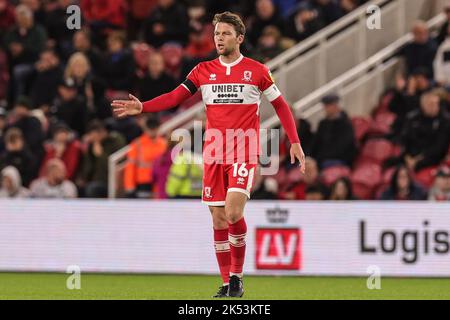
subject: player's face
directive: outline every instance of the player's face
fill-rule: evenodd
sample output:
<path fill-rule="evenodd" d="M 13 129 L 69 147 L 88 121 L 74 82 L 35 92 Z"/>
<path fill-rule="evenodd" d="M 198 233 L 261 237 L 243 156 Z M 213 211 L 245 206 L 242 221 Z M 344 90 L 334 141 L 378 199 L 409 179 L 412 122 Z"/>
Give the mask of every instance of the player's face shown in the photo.
<path fill-rule="evenodd" d="M 214 37 L 215 44 L 217 52 L 220 55 L 228 56 L 239 48 L 239 46 L 243 41 L 243 36 L 241 35 L 238 36 L 236 31 L 232 25 L 225 23 L 217 23 L 215 28 Z"/>

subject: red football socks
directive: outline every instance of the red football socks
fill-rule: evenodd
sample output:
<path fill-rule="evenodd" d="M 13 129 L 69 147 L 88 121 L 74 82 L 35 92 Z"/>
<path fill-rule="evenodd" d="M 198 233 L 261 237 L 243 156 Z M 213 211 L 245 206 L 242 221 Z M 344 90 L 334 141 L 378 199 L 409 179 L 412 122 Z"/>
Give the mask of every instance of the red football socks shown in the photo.
<path fill-rule="evenodd" d="M 245 259 L 245 252 L 246 244 L 245 239 L 247 230 L 247 226 L 244 218 L 243 218 L 233 224 L 229 224 L 229 239 L 231 259 L 230 276 L 235 275 L 242 277 L 244 261 Z"/>
<path fill-rule="evenodd" d="M 220 272 L 223 280 L 223 285 L 228 285 L 229 281 L 229 276 L 231 260 L 229 240 L 228 241 L 228 236 L 229 228 L 225 229 L 219 230 L 214 229 L 214 244 L 216 255 L 217 260 L 219 265 Z"/>

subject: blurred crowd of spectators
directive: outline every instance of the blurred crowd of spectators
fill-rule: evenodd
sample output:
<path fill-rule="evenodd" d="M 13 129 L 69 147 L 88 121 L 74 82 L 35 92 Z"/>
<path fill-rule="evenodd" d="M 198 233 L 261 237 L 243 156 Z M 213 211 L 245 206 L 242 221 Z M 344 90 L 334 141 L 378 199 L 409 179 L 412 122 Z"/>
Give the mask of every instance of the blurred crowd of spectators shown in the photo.
<path fill-rule="evenodd" d="M 0 168 L 1 176 L 0 197 L 55 197 L 59 198 L 90 197 L 107 197 L 108 169 L 108 156 L 131 142 L 123 178 L 126 197 L 144 198 L 197 198 L 201 193 L 201 168 L 182 159 L 174 164 L 170 156 L 174 143 L 156 133 L 161 123 L 192 105 L 192 101 L 156 116 L 143 116 L 119 120 L 112 118 L 109 101 L 127 96 L 130 91 L 144 101 L 173 89 L 198 62 L 215 57 L 211 23 L 213 13 L 229 10 L 240 13 L 244 18 L 248 31 L 242 52 L 264 63 L 367 1 L 358 0 L 91 0 L 0 0 Z M 396 87 L 385 94 L 372 119 L 350 119 L 341 108 L 338 96 L 330 95 L 324 99 L 326 117 L 314 133 L 306 120 L 298 119 L 299 133 L 308 158 L 307 175 L 303 177 L 284 159 L 287 152 L 286 140 L 282 141 L 281 171 L 274 178 L 256 175 L 253 198 L 258 199 L 398 199 L 432 199 L 445 200 L 450 199 L 448 167 L 443 167 L 448 148 L 449 124 L 447 113 L 449 106 L 448 87 L 450 83 L 448 22 L 436 39 L 431 39 L 423 22 L 414 25 L 415 40 L 402 51 L 407 69 L 406 74 L 398 77 Z M 390 143 L 394 152 L 378 163 L 370 162 L 364 152 L 374 140 Z M 66 8 L 72 4 L 79 4 L 83 17 L 81 30 L 68 30 Z M 360 176 L 367 175 L 367 167 L 377 165 L 380 177 L 375 185 L 365 186 Z M 425 187 L 416 183 L 416 177 L 422 170 L 428 170 L 429 184 Z M 372 128 L 361 133 L 356 125 L 369 121 Z"/>
<path fill-rule="evenodd" d="M 154 138 L 155 126 L 172 116 L 176 109 L 158 115 L 157 119 L 137 118 L 118 120 L 112 118 L 109 101 L 134 93 L 144 101 L 173 89 L 199 61 L 215 57 L 211 21 L 214 13 L 229 10 L 237 12 L 243 16 L 248 28 L 247 40 L 243 48 L 244 53 L 264 62 L 352 10 L 365 1 L 351 0 L 334 1 L 326 0 L 252 0 L 246 1 L 225 0 L 0 0 L 0 146 L 1 196 L 64 197 L 107 197 L 108 156 L 134 140 L 124 178 L 128 197 L 154 194 L 146 184 L 150 173 L 167 178 L 169 168 L 164 161 L 157 161 L 161 168 L 157 170 L 143 167 L 153 167 L 152 160 L 158 158 L 168 146 L 164 138 Z M 65 9 L 72 4 L 79 5 L 82 15 L 82 28 L 73 30 L 67 27 L 68 14 Z M 177 188 L 162 189 L 162 196 L 176 196 Z M 150 146 L 150 151 L 141 156 L 142 146 Z M 172 178 L 172 185 L 187 185 Z M 190 171 L 191 178 L 196 174 Z"/>

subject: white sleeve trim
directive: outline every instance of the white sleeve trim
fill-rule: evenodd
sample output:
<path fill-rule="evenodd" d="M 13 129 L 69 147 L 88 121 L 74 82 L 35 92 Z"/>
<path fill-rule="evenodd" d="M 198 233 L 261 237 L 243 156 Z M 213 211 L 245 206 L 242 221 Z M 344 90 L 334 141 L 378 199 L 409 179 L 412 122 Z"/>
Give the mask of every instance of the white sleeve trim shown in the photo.
<path fill-rule="evenodd" d="M 191 93 L 191 92 L 187 86 L 183 83 L 181 83 L 181 87 L 182 85 L 187 91 Z"/>
<path fill-rule="evenodd" d="M 275 84 L 274 84 L 268 88 L 263 92 L 266 97 L 269 101 L 270 102 L 274 101 L 276 99 L 280 96 L 281 96 L 281 93 Z"/>

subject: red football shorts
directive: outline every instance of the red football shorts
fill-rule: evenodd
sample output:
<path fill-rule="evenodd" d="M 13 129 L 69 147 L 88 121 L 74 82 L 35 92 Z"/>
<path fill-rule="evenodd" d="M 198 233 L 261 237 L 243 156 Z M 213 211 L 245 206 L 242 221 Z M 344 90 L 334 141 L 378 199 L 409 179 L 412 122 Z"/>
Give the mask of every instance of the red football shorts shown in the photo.
<path fill-rule="evenodd" d="M 208 164 L 204 163 L 202 202 L 210 206 L 224 206 L 227 192 L 240 192 L 245 194 L 249 198 L 254 181 L 254 177 L 257 164 L 240 163 L 230 164 L 220 164 L 216 163 Z"/>

